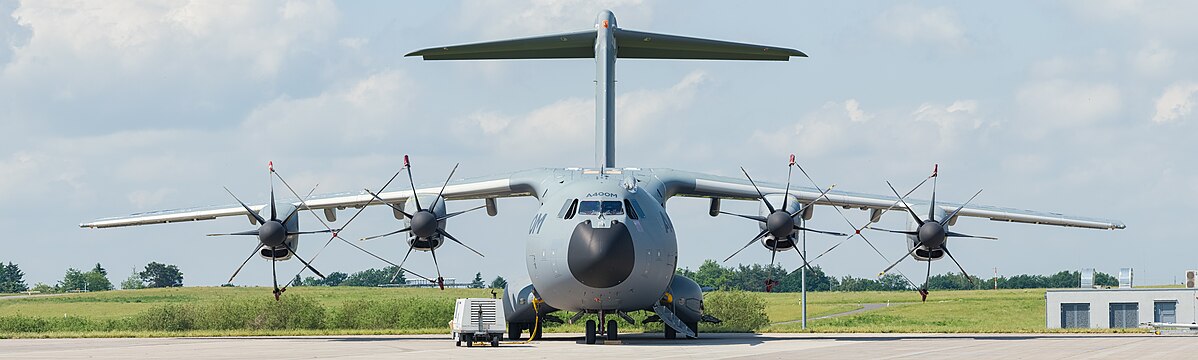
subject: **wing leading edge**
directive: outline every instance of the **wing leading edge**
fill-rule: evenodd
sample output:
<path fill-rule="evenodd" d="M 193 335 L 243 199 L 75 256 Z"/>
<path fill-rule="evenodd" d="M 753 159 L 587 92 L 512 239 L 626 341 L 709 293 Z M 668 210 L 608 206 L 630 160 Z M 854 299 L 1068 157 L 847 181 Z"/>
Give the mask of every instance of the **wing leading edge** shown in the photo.
<path fill-rule="evenodd" d="M 528 178 L 536 178 L 525 175 L 535 175 L 536 170 L 528 170 L 522 174 L 516 173 L 451 181 L 445 188 L 443 197 L 449 200 L 460 200 L 525 196 L 534 195 Z M 237 204 L 230 205 L 168 210 L 131 214 L 126 216 L 100 219 L 80 224 L 81 228 L 105 228 L 193 221 L 207 220 L 231 216 L 246 216 L 245 209 Z M 363 191 L 320 195 L 305 199 L 307 207 L 315 210 L 357 208 L 368 205 L 382 205 Z M 396 190 L 378 194 L 389 203 L 402 203 L 413 195 L 413 190 Z M 441 189 L 439 183 L 434 186 L 425 186 L 414 190 L 417 195 L 436 195 Z M 260 211 L 267 205 L 263 204 L 249 205 L 253 211 Z M 297 198 L 291 204 L 304 210 Z"/>
<path fill-rule="evenodd" d="M 743 179 L 666 169 L 651 169 L 660 181 L 666 184 L 671 196 L 681 196 L 754 200 L 758 198 L 757 192 L 748 181 Z M 1122 222 L 1114 220 L 1066 215 L 1056 213 L 972 204 L 962 209 L 957 216 L 985 218 L 995 221 L 1012 222 L 1098 229 L 1122 229 L 1126 227 Z M 892 210 L 897 199 L 892 196 L 877 195 L 834 190 L 829 192 L 825 198 L 816 201 L 816 205 L 822 205 L 875 210 Z M 791 185 L 790 194 L 805 202 L 815 200 L 820 194 L 819 190 L 808 187 L 798 187 Z M 757 184 L 765 194 L 778 194 L 785 193 L 785 185 L 759 182 Z M 954 210 L 961 204 L 937 201 L 937 205 L 949 212 Z M 906 200 L 912 204 L 928 204 L 923 200 Z"/>

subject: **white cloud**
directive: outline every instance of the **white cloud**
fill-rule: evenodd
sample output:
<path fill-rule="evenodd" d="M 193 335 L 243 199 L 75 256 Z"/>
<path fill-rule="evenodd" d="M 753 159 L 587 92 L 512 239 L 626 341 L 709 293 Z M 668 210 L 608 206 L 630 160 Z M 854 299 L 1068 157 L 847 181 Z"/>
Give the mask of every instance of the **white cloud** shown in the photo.
<path fill-rule="evenodd" d="M 844 102 L 844 107 L 848 115 L 850 120 L 854 122 L 864 122 L 868 120 L 874 116 L 865 113 L 860 107 L 859 102 L 855 99 L 849 99 Z"/>
<path fill-rule="evenodd" d="M 567 98 L 534 110 L 524 115 L 508 115 L 491 111 L 476 111 L 457 123 L 457 134 L 466 143 L 479 146 L 477 131 L 481 131 L 489 147 L 519 154 L 555 154 L 563 159 L 576 158 L 582 153 L 590 153 L 593 145 L 595 104 L 594 99 Z M 659 132 L 651 131 L 669 120 L 669 114 L 685 108 L 694 102 L 696 92 L 706 81 L 705 73 L 698 71 L 688 74 L 667 89 L 644 89 L 627 92 L 617 97 L 617 141 L 625 144 Z"/>
<path fill-rule="evenodd" d="M 400 71 L 386 70 L 369 76 L 352 83 L 328 90 L 316 96 L 296 99 L 280 97 L 253 110 L 241 125 L 241 130 L 253 141 L 298 149 L 317 147 L 307 142 L 316 141 L 327 146 L 356 143 L 363 140 L 379 140 L 398 135 L 398 129 L 417 123 L 405 116 L 411 97 L 416 95 L 409 80 Z"/>
<path fill-rule="evenodd" d="M 1177 83 L 1167 88 L 1160 97 L 1156 99 L 1155 107 L 1156 111 L 1152 119 L 1155 123 L 1166 123 L 1176 121 L 1188 117 L 1193 111 L 1196 99 L 1195 94 L 1198 93 L 1198 83 Z"/>
<path fill-rule="evenodd" d="M 892 37 L 909 44 L 915 44 L 924 43 L 936 45 L 952 50 L 959 50 L 968 46 L 969 42 L 964 27 L 960 22 L 955 12 L 945 7 L 924 8 L 909 4 L 902 4 L 894 7 L 883 13 L 875 20 L 876 29 L 885 36 Z"/>
<path fill-rule="evenodd" d="M 1176 51 L 1165 46 L 1159 41 L 1152 41 L 1131 56 L 1130 61 L 1134 68 L 1140 72 L 1149 75 L 1161 75 L 1166 74 L 1175 61 L 1176 55 Z"/>
<path fill-rule="evenodd" d="M 1096 84 L 1075 82 L 1063 80 L 1048 80 L 1025 85 L 1018 90 L 1015 96 L 1017 104 L 1028 118 L 1023 123 L 1038 127 L 1067 127 L 1085 125 L 1116 114 L 1121 108 L 1121 94 L 1116 86 L 1109 84 Z"/>
<path fill-rule="evenodd" d="M 597 14 L 604 9 L 612 10 L 616 15 L 620 26 L 642 29 L 647 26 L 652 13 L 651 7 L 643 5 L 644 0 L 607 0 L 599 1 L 577 0 L 538 0 L 504 1 L 480 0 L 463 3 L 460 24 L 466 27 L 492 37 L 524 36 L 585 30 L 591 29 Z"/>

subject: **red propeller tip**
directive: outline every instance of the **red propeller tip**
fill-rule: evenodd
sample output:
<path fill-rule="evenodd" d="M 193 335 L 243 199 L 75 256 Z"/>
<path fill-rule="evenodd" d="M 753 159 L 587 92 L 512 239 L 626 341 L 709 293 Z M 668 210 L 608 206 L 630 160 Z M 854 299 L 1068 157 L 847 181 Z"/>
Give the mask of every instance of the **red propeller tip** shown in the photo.
<path fill-rule="evenodd" d="M 404 166 L 406 167 L 410 167 L 410 165 L 409 156 L 405 154 L 404 157 Z"/>
<path fill-rule="evenodd" d="M 794 154 L 790 154 L 790 161 L 789 165 L 793 165 L 792 166 L 796 164 L 796 159 Z"/>
<path fill-rule="evenodd" d="M 934 166 L 934 170 L 932 174 L 932 177 L 937 177 L 938 175 L 938 164 L 935 164 Z"/>
<path fill-rule="evenodd" d="M 270 172 L 274 172 L 273 163 L 273 161 L 269 161 L 268 164 L 268 168 Z"/>

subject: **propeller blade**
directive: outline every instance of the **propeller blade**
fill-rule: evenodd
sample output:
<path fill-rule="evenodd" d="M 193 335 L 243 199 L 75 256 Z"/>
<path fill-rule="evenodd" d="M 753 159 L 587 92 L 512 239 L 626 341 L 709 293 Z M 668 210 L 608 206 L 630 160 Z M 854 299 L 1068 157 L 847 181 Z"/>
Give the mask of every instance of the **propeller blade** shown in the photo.
<path fill-rule="evenodd" d="M 746 215 L 731 213 L 723 211 L 719 211 L 720 215 L 721 214 L 729 215 L 743 218 L 757 221 L 763 223 L 767 221 L 765 217 L 754 215 Z"/>
<path fill-rule="evenodd" d="M 306 197 L 300 197 L 296 191 L 289 185 L 281 175 L 276 172 L 272 171 L 275 177 L 281 181 L 289 191 L 289 192 L 299 200 L 303 209 L 306 209 L 310 212 L 323 224 L 326 229 L 331 229 L 311 208 L 307 206 L 305 199 L 310 196 L 316 189 L 319 184 L 312 189 Z M 288 222 L 292 217 L 297 215 L 299 211 L 298 210 L 291 213 L 284 219 L 281 221 L 284 223 Z"/>
<path fill-rule="evenodd" d="M 772 205 L 764 196 L 760 190 L 744 168 L 742 167 L 740 168 L 755 189 L 758 194 L 767 207 L 772 214 L 776 210 Z"/>
<path fill-rule="evenodd" d="M 259 241 L 255 246 L 249 257 L 246 258 L 243 262 L 235 271 L 231 276 L 227 283 L 232 283 L 232 282 L 242 269 L 254 256 L 258 254 L 258 252 L 262 245 Z"/>
<path fill-rule="evenodd" d="M 795 230 L 808 231 L 829 235 L 838 236 L 847 236 L 847 234 L 841 233 L 840 232 L 826 231 L 813 229 L 802 227 L 796 225 L 794 228 Z"/>
<path fill-rule="evenodd" d="M 395 274 L 391 277 L 390 282 L 393 284 L 403 269 L 402 265 L 404 264 L 412 252 L 414 248 L 410 245 L 403 259 L 399 265 L 397 265 L 397 270 Z M 425 279 L 431 282 L 434 280 L 425 278 Z"/>
<path fill-rule="evenodd" d="M 790 162 L 788 166 L 788 174 L 783 205 L 781 209 L 786 210 L 790 196 L 789 190 L 794 167 L 795 163 L 795 158 L 794 154 L 790 154 Z"/>
<path fill-rule="evenodd" d="M 998 239 L 997 237 L 987 236 L 979 236 L 971 235 L 948 231 L 946 234 L 947 237 L 971 238 L 972 238 L 997 241 Z"/>
<path fill-rule="evenodd" d="M 288 232 L 287 235 L 302 235 L 309 234 L 326 233 L 330 233 L 339 231 L 342 229 L 333 229 L 329 228 L 331 229 L 322 230 L 306 231 Z"/>
<path fill-rule="evenodd" d="M 473 211 L 479 210 L 480 209 L 485 208 L 485 205 L 481 206 L 480 206 L 466 210 L 456 212 L 447 214 L 437 219 L 437 221 L 441 221 L 444 220 L 460 215 Z"/>
<path fill-rule="evenodd" d="M 926 262 L 927 262 L 927 273 L 926 271 L 925 281 L 923 289 L 924 289 L 923 293 L 925 294 L 929 292 L 930 288 L 929 286 L 930 284 L 930 276 L 932 260 L 929 257 Z M 925 296 L 923 301 L 926 301 L 926 294 Z"/>
<path fill-rule="evenodd" d="M 773 285 L 774 265 L 776 257 L 777 251 L 777 241 L 775 241 L 770 250 L 771 254 L 771 259 L 770 264 L 768 268 L 769 273 L 766 281 L 765 292 L 772 292 Z"/>
<path fill-rule="evenodd" d="M 273 163 L 272 161 L 269 168 L 270 174 L 268 174 L 268 178 L 270 186 L 270 200 L 271 216 L 271 220 L 278 220 L 277 215 L 275 197 L 273 185 L 273 178 L 269 175 L 274 173 L 273 167 Z M 277 285 L 276 288 L 277 291 Z"/>
<path fill-rule="evenodd" d="M 441 290 L 444 290 L 443 278 L 439 270 L 439 264 L 436 257 L 435 252 L 435 248 L 430 248 L 430 252 L 435 266 L 438 277 L 437 278 L 437 283 Z"/>
<path fill-rule="evenodd" d="M 928 219 L 929 221 L 934 219 L 934 210 L 936 207 L 936 191 L 938 180 L 938 176 L 935 176 L 936 173 L 938 173 L 938 163 L 936 166 L 936 170 L 934 170 L 933 183 L 933 190 L 931 198 L 931 203 L 929 207 L 928 214 Z M 947 219 L 944 220 L 947 221 Z"/>
<path fill-rule="evenodd" d="M 406 227 L 406 228 L 380 235 L 365 237 L 360 239 L 359 241 L 365 241 L 374 239 L 393 235 L 411 230 L 411 227 Z"/>
<path fill-rule="evenodd" d="M 248 215 L 252 216 L 258 223 L 259 225 L 263 224 L 267 221 L 262 218 L 259 214 L 251 209 L 243 202 L 234 195 L 227 187 L 222 187 L 246 210 Z"/>
<path fill-rule="evenodd" d="M 795 252 L 800 256 L 803 262 L 803 267 L 805 267 L 809 270 L 813 271 L 814 273 L 814 269 L 807 260 L 803 252 L 798 249 L 798 247 L 794 247 Z M 798 269 L 797 268 L 796 270 L 791 272 L 792 275 L 794 272 L 800 270 Z M 800 269 L 802 268 L 801 266 Z"/>
<path fill-rule="evenodd" d="M 486 257 L 476 250 L 468 246 L 445 231 L 441 229 L 436 229 L 437 233 L 455 242 L 473 252 L 477 254 L 481 257 Z"/>
<path fill-rule="evenodd" d="M 433 203 L 429 209 L 435 208 L 443 193 L 448 183 L 452 178 L 458 167 L 461 163 L 455 163 L 455 165 L 452 169 L 440 190 L 438 194 L 437 198 L 435 198 Z"/>
<path fill-rule="evenodd" d="M 891 184 L 887 181 L 888 186 L 889 186 L 897 197 L 899 197 L 899 200 L 907 211 L 908 211 L 916 222 L 921 226 L 925 223 L 912 209 L 909 205 L 905 203 L 905 201 L 902 197 L 898 195 L 898 193 Z"/>
<path fill-rule="evenodd" d="M 968 200 L 951 213 L 951 214 L 943 220 L 947 223 L 951 219 L 957 215 L 960 211 L 972 201 L 981 193 L 983 189 L 978 189 L 980 190 L 976 193 Z"/>
<path fill-rule="evenodd" d="M 768 230 L 763 230 L 753 238 L 744 246 L 725 259 L 724 262 L 726 262 L 739 253 L 760 239 L 768 233 Z"/>
<path fill-rule="evenodd" d="M 271 255 L 272 277 L 273 285 L 274 289 L 273 292 L 277 302 L 280 296 L 282 292 L 281 292 L 277 282 L 277 259 L 274 255 L 275 248 L 272 247 L 271 250 L 272 251 Z"/>
<path fill-rule="evenodd" d="M 976 285 L 973 279 L 965 270 L 961 265 L 955 258 L 947 248 L 946 246 L 941 246 L 941 248 L 958 267 L 962 272 L 962 273 L 971 284 Z"/>
<path fill-rule="evenodd" d="M 886 229 L 868 226 L 865 228 L 872 230 L 888 232 L 909 235 L 913 235 L 917 236 L 918 235 L 918 231 L 903 231 Z"/>
<path fill-rule="evenodd" d="M 325 276 L 316 269 L 307 261 L 300 257 L 297 252 L 292 249 L 285 241 L 283 244 L 286 249 L 297 259 L 308 269 L 310 270 L 316 275 L 322 279 L 325 279 Z"/>
<path fill-rule="evenodd" d="M 376 194 L 368 189 L 362 189 L 369 194 L 375 199 L 384 204 L 390 207 L 401 214 L 410 219 L 412 216 L 396 205 L 391 203 L 389 203 L 384 200 Z"/>
<path fill-rule="evenodd" d="M 826 194 L 836 187 L 836 184 L 833 184 L 827 188 L 820 193 L 816 198 L 799 208 L 795 212 L 790 214 L 791 217 L 797 216 L 801 212 L 805 209 L 809 207 L 814 205 L 818 200 L 822 198 L 826 198 Z"/>
<path fill-rule="evenodd" d="M 228 233 L 220 233 L 208 234 L 205 236 L 232 236 L 249 235 L 253 235 L 255 236 L 259 234 L 259 230 L 251 230 L 247 231 Z"/>
<path fill-rule="evenodd" d="M 410 163 L 409 156 L 405 154 L 404 157 L 405 169 L 407 169 L 407 174 L 409 178 L 412 191 L 412 195 L 417 207 L 417 210 L 420 211 L 424 210 L 420 203 L 420 202 L 416 193 L 416 189 L 414 185 L 414 181 L 412 177 L 411 167 Z"/>
<path fill-rule="evenodd" d="M 883 276 L 887 272 L 892 269 L 904 260 L 911 256 L 920 246 L 916 245 L 911 248 L 910 251 L 889 266 L 878 274 L 879 277 Z"/>

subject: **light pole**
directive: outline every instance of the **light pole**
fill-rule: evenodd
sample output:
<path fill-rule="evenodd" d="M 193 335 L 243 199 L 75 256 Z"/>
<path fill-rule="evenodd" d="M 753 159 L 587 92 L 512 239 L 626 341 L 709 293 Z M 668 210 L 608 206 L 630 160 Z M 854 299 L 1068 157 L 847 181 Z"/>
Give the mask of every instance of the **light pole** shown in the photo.
<path fill-rule="evenodd" d="M 807 310 L 806 277 L 806 269 L 808 264 L 804 264 L 801 268 L 801 279 L 802 315 L 801 328 L 806 331 L 807 328 Z M 802 238 L 802 248 L 801 250 L 805 259 L 806 255 L 806 231 L 803 231 Z M 800 222 L 800 224 L 804 224 L 805 220 Z"/>

